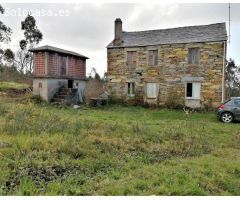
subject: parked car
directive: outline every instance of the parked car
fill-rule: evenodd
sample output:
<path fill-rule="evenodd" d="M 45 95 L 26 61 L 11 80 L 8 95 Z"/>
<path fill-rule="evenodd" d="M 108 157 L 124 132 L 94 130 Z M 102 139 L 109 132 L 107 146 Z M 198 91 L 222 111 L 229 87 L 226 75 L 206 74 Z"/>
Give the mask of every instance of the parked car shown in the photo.
<path fill-rule="evenodd" d="M 229 123 L 235 121 L 240 121 L 240 97 L 232 97 L 231 99 L 225 102 L 225 103 L 218 107 L 218 110 L 217 115 L 219 119 L 220 120 L 225 123 Z"/>

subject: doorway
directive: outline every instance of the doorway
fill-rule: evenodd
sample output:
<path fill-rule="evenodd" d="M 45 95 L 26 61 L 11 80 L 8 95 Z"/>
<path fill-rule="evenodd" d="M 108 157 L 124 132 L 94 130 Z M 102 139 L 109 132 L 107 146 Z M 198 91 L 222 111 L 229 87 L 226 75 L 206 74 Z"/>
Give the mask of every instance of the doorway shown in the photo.
<path fill-rule="evenodd" d="M 73 88 L 73 80 L 68 80 L 68 88 Z"/>

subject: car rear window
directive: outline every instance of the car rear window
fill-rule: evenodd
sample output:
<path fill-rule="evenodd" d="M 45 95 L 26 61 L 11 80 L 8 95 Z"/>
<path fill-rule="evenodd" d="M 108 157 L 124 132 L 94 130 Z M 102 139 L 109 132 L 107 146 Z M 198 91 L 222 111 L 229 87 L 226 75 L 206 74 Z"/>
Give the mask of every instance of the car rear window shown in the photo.
<path fill-rule="evenodd" d="M 226 105 L 232 105 L 232 100 L 228 100 L 223 104 Z"/>

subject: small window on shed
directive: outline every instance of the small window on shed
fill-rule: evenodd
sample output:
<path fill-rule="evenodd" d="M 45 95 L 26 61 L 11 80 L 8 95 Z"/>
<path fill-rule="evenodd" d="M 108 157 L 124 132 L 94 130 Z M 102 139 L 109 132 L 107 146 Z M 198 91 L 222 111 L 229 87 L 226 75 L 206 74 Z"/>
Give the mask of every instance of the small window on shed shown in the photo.
<path fill-rule="evenodd" d="M 39 82 L 39 88 L 42 88 L 42 82 Z"/>
<path fill-rule="evenodd" d="M 199 64 L 200 51 L 199 48 L 189 48 L 188 53 L 188 63 L 191 64 Z"/>

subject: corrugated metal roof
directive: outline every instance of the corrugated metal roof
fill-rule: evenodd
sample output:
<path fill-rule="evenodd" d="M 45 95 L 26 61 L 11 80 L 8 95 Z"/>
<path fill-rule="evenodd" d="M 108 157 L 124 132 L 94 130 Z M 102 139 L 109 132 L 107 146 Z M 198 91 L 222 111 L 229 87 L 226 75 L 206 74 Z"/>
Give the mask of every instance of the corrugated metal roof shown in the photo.
<path fill-rule="evenodd" d="M 89 58 L 78 53 L 71 51 L 67 51 L 69 50 L 62 49 L 55 47 L 47 45 L 39 47 L 35 48 L 29 50 L 32 52 L 45 51 L 50 51 L 64 54 L 71 55 L 84 58 L 86 59 L 90 59 Z"/>
<path fill-rule="evenodd" d="M 184 43 L 203 42 L 226 41 L 227 37 L 226 27 L 225 23 L 216 23 L 214 24 L 194 26 L 190 26 L 174 28 L 167 29 L 151 30 L 146 31 L 126 32 L 122 32 L 122 43 L 118 46 L 114 46 L 113 41 L 106 48 L 124 47 L 128 47 L 147 46 L 151 45 L 172 44 Z"/>

